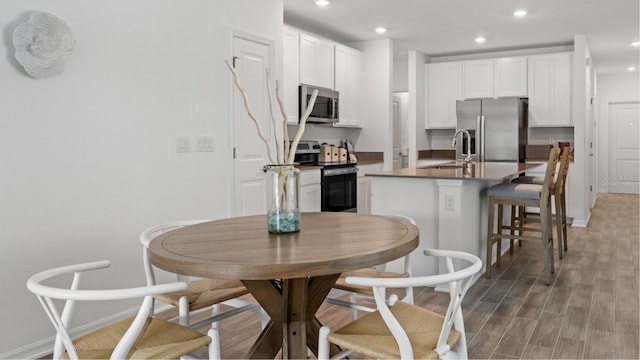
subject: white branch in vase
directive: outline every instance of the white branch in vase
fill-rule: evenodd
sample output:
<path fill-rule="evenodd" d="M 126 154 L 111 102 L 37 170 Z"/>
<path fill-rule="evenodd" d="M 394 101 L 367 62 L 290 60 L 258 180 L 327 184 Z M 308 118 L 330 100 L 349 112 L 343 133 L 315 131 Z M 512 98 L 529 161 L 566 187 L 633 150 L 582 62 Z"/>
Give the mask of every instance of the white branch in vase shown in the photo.
<path fill-rule="evenodd" d="M 242 87 L 239 82 L 237 73 L 235 69 L 227 59 L 225 62 L 232 73 L 235 85 L 240 92 L 242 96 L 245 108 L 249 117 L 254 123 L 256 127 L 259 136 L 264 143 L 267 150 L 267 154 L 269 159 L 272 163 L 275 163 L 272 156 L 269 143 L 263 134 L 261 127 L 250 108 L 247 95 L 245 91 Z"/>
<path fill-rule="evenodd" d="M 276 151 L 276 160 L 279 164 L 281 160 L 280 151 L 280 142 L 278 136 L 277 129 L 273 112 L 272 99 L 270 84 L 269 70 L 265 68 L 266 78 L 266 87 L 269 103 L 269 114 L 272 125 L 274 138 L 276 146 L 275 145 Z M 285 153 L 284 159 L 286 159 L 286 155 Z M 287 132 L 283 133 L 287 135 Z M 286 116 L 285 119 L 286 122 Z"/>
<path fill-rule="evenodd" d="M 287 163 L 292 164 L 294 160 L 295 151 L 305 129 L 306 122 L 315 104 L 316 99 L 318 94 L 318 90 L 314 89 L 313 91 L 307 107 L 301 117 L 298 130 L 290 147 L 289 148 L 289 155 L 287 159 Z"/>

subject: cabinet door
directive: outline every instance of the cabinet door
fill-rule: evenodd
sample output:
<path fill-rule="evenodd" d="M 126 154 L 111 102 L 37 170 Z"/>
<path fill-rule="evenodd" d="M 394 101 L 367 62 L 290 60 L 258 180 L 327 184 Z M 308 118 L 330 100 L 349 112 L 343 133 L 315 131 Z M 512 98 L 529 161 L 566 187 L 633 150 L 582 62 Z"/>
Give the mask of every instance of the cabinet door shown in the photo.
<path fill-rule="evenodd" d="M 444 90 L 445 74 L 444 67 L 444 63 L 427 64 L 425 74 L 427 86 L 426 87 L 426 105 L 427 107 L 426 112 L 427 116 L 425 126 L 427 129 L 438 128 L 442 126 L 445 122 L 445 118 L 446 98 Z"/>
<path fill-rule="evenodd" d="M 489 59 L 490 60 L 477 60 L 464 62 L 464 95 L 465 99 L 486 98 L 492 98 L 494 95 L 494 91 L 493 60 Z"/>
<path fill-rule="evenodd" d="M 317 40 L 316 45 L 316 68 L 317 86 L 333 89 L 334 85 L 333 81 L 334 77 L 334 65 L 333 44 L 329 42 Z"/>
<path fill-rule="evenodd" d="M 287 115 L 287 122 L 291 124 L 298 124 L 299 116 L 298 105 L 298 88 L 300 81 L 299 74 L 300 70 L 299 61 L 299 33 L 293 29 L 285 26 L 283 33 L 283 85 L 281 91 Z"/>
<path fill-rule="evenodd" d="M 321 175 L 319 169 L 314 169 L 310 170 L 304 170 L 300 172 L 299 183 L 299 210 L 302 212 L 316 212 L 321 211 Z"/>
<path fill-rule="evenodd" d="M 502 58 L 494 60 L 494 85 L 495 97 L 527 97 L 527 57 L 515 57 L 513 58 Z"/>
<path fill-rule="evenodd" d="M 529 126 L 537 127 L 569 126 L 571 123 L 571 53 L 560 53 L 556 54 L 529 56 L 528 84 L 529 108 Z"/>
<path fill-rule="evenodd" d="M 335 77 L 334 82 L 335 88 L 339 93 L 339 125 L 352 126 L 359 126 L 359 109 L 360 103 L 359 99 L 360 69 L 360 53 L 356 50 L 342 46 L 336 45 L 335 50 Z"/>
<path fill-rule="evenodd" d="M 554 109 L 554 123 L 559 126 L 567 126 L 572 124 L 571 117 L 571 65 L 572 57 L 571 53 L 562 53 L 554 55 L 554 92 L 555 96 Z"/>
<path fill-rule="evenodd" d="M 427 109 L 427 117 L 426 128 L 436 129 L 437 128 L 456 128 L 456 100 L 463 100 L 463 72 L 462 63 L 457 62 L 428 64 L 426 74 L 427 92 L 427 99 L 426 103 Z"/>
<path fill-rule="evenodd" d="M 307 185 L 299 185 L 299 212 L 317 212 L 321 211 L 321 184 L 309 184 Z"/>
<path fill-rule="evenodd" d="M 357 212 L 363 214 L 371 214 L 371 179 L 368 177 L 359 177 L 357 185 Z"/>
<path fill-rule="evenodd" d="M 333 89 L 333 45 L 330 43 L 305 34 L 300 34 L 300 82 L 321 87 Z"/>

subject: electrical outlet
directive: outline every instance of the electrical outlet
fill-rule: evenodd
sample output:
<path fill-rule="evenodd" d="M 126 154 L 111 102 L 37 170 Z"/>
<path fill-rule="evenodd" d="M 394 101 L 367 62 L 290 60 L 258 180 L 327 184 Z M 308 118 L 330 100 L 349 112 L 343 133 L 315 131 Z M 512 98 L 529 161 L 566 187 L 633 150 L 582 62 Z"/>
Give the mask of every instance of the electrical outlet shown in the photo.
<path fill-rule="evenodd" d="M 213 152 L 214 150 L 214 140 L 213 136 L 196 136 L 196 151 L 199 152 Z"/>
<path fill-rule="evenodd" d="M 191 138 L 188 136 L 177 136 L 176 139 L 176 152 L 179 153 L 187 153 L 191 152 Z"/>
<path fill-rule="evenodd" d="M 445 203 L 444 207 L 446 211 L 455 211 L 455 196 L 453 195 L 449 195 L 445 194 L 444 197 Z"/>

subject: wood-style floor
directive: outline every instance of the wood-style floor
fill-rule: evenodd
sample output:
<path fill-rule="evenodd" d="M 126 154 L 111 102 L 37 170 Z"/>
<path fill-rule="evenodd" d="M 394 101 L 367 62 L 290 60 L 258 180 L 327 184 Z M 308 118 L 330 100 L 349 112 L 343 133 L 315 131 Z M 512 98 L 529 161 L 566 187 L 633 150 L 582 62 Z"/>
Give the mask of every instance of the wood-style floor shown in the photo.
<path fill-rule="evenodd" d="M 542 249 L 537 243 L 525 242 L 522 247 L 516 247 L 514 255 L 505 254 L 502 259 L 502 266 L 492 268 L 492 279 L 480 278 L 469 291 L 463 304 L 463 308 L 470 359 L 603 359 L 640 359 L 639 322 L 639 289 L 640 197 L 636 195 L 599 194 L 587 228 L 568 228 L 568 253 L 563 260 L 556 259 L 556 269 L 551 286 L 544 285 Z M 220 322 L 222 356 L 226 359 L 243 358 L 260 331 L 259 316 L 251 311 Z M 415 304 L 444 314 L 449 294 L 436 292 L 429 288 L 417 288 L 415 295 Z M 324 304 L 317 313 L 321 322 L 336 329 L 350 321 L 350 314 L 345 308 Z"/>
<path fill-rule="evenodd" d="M 492 267 L 492 279 L 481 278 L 472 286 L 464 301 L 463 308 L 470 358 L 483 359 L 603 359 L 640 359 L 639 322 L 639 289 L 640 197 L 636 195 L 600 194 L 593 209 L 588 228 L 568 228 L 568 254 L 560 261 L 556 251 L 556 270 L 551 286 L 544 285 L 542 249 L 537 243 L 525 242 L 522 247 L 516 247 L 513 256 L 503 255 L 501 268 Z M 221 322 L 220 333 L 223 358 L 242 358 L 260 332 L 259 317 L 253 313 L 246 313 Z M 443 313 L 447 305 L 449 295 L 427 288 L 418 288 L 415 295 L 415 304 Z M 318 313 L 319 320 L 333 328 L 338 328 L 350 320 L 349 312 L 344 308 L 324 304 Z"/>

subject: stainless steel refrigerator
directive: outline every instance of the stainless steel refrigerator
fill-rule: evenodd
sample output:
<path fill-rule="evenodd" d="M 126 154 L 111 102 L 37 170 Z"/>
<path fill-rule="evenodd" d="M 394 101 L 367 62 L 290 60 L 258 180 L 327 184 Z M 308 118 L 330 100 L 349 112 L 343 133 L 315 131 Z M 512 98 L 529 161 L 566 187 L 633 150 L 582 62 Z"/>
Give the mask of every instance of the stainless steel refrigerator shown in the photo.
<path fill-rule="evenodd" d="M 494 161 L 523 162 L 525 146 L 527 142 L 527 99 L 508 98 L 510 99 L 489 99 L 456 101 L 457 129 L 467 129 L 471 136 L 471 150 L 475 161 Z M 467 153 L 467 140 L 458 139 L 456 143 L 456 159 L 463 158 Z"/>

